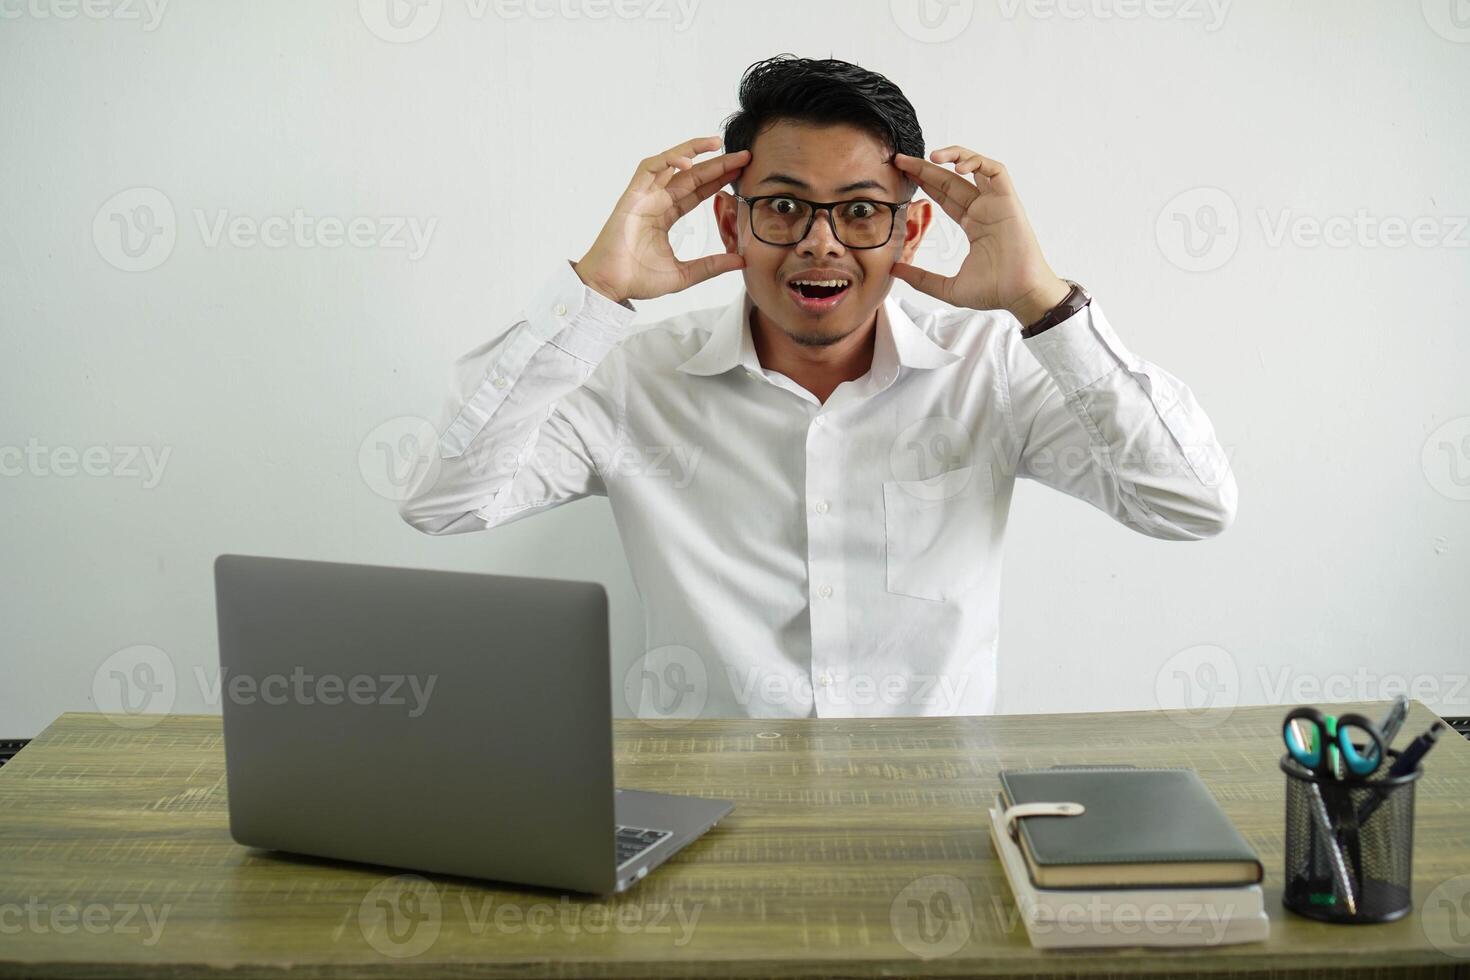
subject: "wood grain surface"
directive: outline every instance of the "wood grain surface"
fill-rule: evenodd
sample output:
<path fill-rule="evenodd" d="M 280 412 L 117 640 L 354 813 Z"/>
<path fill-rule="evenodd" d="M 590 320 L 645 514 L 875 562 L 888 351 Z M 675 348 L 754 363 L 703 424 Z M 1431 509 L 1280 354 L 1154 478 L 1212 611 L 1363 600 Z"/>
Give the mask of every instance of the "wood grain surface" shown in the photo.
<path fill-rule="evenodd" d="M 1470 744 L 1451 736 L 1431 754 L 1418 786 L 1413 915 L 1386 926 L 1333 926 L 1301 919 L 1281 908 L 1283 804 L 1279 707 L 1245 707 L 1183 717 L 1163 712 L 862 720 L 712 720 L 656 729 L 634 719 L 616 722 L 618 783 L 627 787 L 732 799 L 737 808 L 723 823 L 626 894 L 594 898 L 245 849 L 229 839 L 220 720 L 217 716 L 160 716 L 146 727 L 120 727 L 101 714 L 65 713 L 0 772 L 0 977 L 648 977 L 1109 976 L 1158 975 L 1452 977 L 1470 964 Z M 1272 935 L 1267 943 L 1183 949 L 1035 950 L 1030 945 L 989 840 L 985 819 L 1000 770 L 1080 762 L 1194 767 L 1264 862 Z M 1400 745 L 1435 718 L 1417 701 Z M 459 746 L 457 766 L 470 779 L 475 747 Z M 1358 705 L 1375 717 L 1383 705 Z"/>

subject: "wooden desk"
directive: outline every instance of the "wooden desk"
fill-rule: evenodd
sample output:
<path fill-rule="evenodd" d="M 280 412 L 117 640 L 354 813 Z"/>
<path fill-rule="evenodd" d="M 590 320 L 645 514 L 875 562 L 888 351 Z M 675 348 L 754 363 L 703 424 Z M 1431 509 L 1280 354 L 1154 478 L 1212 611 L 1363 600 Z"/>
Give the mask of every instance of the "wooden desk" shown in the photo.
<path fill-rule="evenodd" d="M 1413 916 L 1389 925 L 1346 927 L 1307 922 L 1281 909 L 1283 776 L 1278 769 L 1280 707 L 1222 712 L 1213 728 L 1185 728 L 1162 713 L 869 720 L 708 721 L 669 731 L 620 720 L 617 750 L 620 785 L 731 798 L 738 807 L 722 824 L 631 892 L 609 900 L 494 887 L 471 880 L 402 878 L 393 870 L 274 855 L 238 847 L 228 837 L 220 722 L 216 716 L 173 716 L 140 731 L 116 727 L 100 715 L 65 714 L 0 771 L 0 977 L 678 976 L 1115 975 L 1229 973 L 1239 976 L 1455 976 L 1470 964 L 1470 744 L 1450 736 L 1434 751 L 1419 787 Z M 1028 945 L 984 825 L 999 768 L 1114 761 L 1195 767 L 1264 861 L 1272 934 L 1268 943 L 1186 950 L 1039 951 Z M 960 912 L 923 934 L 909 915 L 909 899 Z M 1404 738 L 1416 736 L 1434 717 L 1416 702 Z M 383 908 L 406 910 L 389 922 Z"/>

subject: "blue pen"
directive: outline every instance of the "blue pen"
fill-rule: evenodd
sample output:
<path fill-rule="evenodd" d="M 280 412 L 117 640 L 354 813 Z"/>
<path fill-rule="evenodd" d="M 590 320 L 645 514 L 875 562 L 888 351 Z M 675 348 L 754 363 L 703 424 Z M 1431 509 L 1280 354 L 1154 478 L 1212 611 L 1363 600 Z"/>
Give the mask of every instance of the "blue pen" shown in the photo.
<path fill-rule="evenodd" d="M 1414 739 L 1404 751 L 1396 759 L 1387 774 L 1390 778 L 1414 772 L 1418 767 L 1422 759 L 1437 742 L 1439 734 L 1445 727 L 1443 723 L 1436 721 L 1425 733 Z"/>

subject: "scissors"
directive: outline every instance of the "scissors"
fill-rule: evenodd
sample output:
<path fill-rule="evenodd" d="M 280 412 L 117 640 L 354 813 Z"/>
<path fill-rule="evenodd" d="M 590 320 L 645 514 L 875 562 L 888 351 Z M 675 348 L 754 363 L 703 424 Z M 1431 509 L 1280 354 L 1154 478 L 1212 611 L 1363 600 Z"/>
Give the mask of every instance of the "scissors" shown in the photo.
<path fill-rule="evenodd" d="M 1296 762 L 1317 775 L 1330 779 L 1363 779 L 1378 770 L 1385 758 L 1386 742 L 1378 727 L 1363 715 L 1351 713 L 1338 716 L 1326 715 L 1310 705 L 1291 710 L 1283 721 L 1283 736 L 1288 752 Z"/>

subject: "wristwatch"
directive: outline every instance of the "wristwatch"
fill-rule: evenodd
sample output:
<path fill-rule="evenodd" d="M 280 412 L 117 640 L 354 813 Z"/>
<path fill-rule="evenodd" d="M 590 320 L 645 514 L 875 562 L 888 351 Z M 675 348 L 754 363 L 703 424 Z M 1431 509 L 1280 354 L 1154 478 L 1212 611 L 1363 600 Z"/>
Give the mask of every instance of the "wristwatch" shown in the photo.
<path fill-rule="evenodd" d="M 1071 317 L 1089 304 L 1092 298 L 1081 285 L 1069 279 L 1064 279 L 1072 288 L 1061 301 L 1034 323 L 1028 326 L 1024 326 L 1021 332 L 1022 337 L 1028 339 Z"/>

